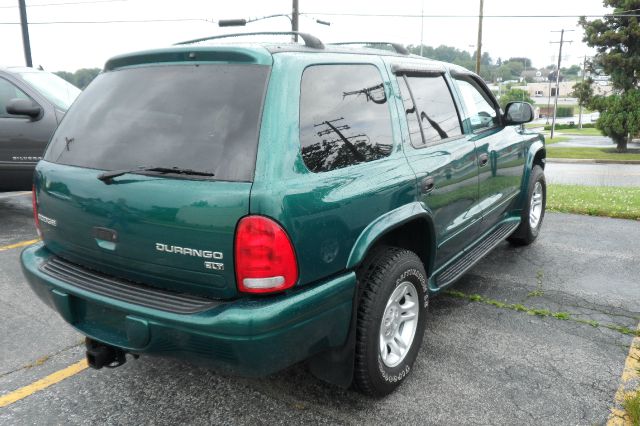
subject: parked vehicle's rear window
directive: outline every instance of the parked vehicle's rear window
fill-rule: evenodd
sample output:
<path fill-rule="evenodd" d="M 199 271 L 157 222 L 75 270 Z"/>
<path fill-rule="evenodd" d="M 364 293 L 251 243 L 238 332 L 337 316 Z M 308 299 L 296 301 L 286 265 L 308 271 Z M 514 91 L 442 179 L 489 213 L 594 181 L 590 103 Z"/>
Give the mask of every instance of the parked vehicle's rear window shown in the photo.
<path fill-rule="evenodd" d="M 303 161 L 312 172 L 324 172 L 378 159 L 388 156 L 391 152 L 393 143 L 389 107 L 383 83 L 378 69 L 372 65 L 317 65 L 306 69 L 302 77 L 300 103 L 300 139 Z"/>
<path fill-rule="evenodd" d="M 175 167 L 214 173 L 214 180 L 249 181 L 253 179 L 262 106 L 270 67 L 260 65 L 202 65 L 188 64 L 139 67 L 104 73 L 98 76 L 80 96 L 68 112 L 53 137 L 44 159 L 55 163 L 105 170 L 116 170 L 140 167 Z"/>

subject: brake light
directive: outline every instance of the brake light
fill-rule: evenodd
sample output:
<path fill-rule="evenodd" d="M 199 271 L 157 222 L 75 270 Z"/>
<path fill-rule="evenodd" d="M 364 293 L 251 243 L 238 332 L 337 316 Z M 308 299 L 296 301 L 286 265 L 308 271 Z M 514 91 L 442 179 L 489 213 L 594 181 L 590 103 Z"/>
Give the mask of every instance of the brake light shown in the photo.
<path fill-rule="evenodd" d="M 35 225 L 37 232 L 39 238 L 43 238 L 42 237 L 38 215 L 38 211 L 36 193 L 36 189 L 34 184 L 32 187 L 32 203 L 34 219 Z"/>
<path fill-rule="evenodd" d="M 268 293 L 280 291 L 290 288 L 295 284 L 298 278 L 298 271 L 295 253 L 289 237 L 281 226 L 271 219 L 261 216 L 247 216 L 240 220 L 236 231 L 235 244 L 235 261 L 237 285 L 239 291 L 250 293 Z"/>

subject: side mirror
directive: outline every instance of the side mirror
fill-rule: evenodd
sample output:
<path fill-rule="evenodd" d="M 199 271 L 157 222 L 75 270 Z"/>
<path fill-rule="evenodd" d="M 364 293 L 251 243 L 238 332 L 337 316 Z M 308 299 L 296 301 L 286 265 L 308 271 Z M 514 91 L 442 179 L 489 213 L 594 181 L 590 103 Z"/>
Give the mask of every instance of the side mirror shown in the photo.
<path fill-rule="evenodd" d="M 6 105 L 6 110 L 8 114 L 30 116 L 28 117 L 34 118 L 38 117 L 42 112 L 42 108 L 31 100 L 15 98 L 10 100 Z"/>
<path fill-rule="evenodd" d="M 534 112 L 533 108 L 529 103 L 523 102 L 509 102 L 506 107 L 505 117 L 506 125 L 518 125 L 522 124 L 527 123 L 533 120 L 534 116 Z"/>

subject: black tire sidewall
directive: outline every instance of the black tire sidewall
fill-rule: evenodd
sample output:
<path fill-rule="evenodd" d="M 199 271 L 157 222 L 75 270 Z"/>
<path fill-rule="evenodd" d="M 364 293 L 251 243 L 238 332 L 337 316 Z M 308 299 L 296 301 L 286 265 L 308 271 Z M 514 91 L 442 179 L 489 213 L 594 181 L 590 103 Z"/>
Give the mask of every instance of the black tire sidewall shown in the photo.
<path fill-rule="evenodd" d="M 546 210 L 547 192 L 546 182 L 543 169 L 538 164 L 533 166 L 528 183 L 527 191 L 521 215 L 520 224 L 516 230 L 508 239 L 512 244 L 519 245 L 530 245 L 537 237 L 542 225 Z M 531 228 L 529 220 L 530 214 L 531 198 L 537 181 L 541 183 L 543 192 L 543 202 L 541 216 L 540 220 L 535 228 Z"/>
<path fill-rule="evenodd" d="M 427 277 L 422 264 L 415 254 L 404 250 L 402 259 L 390 268 L 385 271 L 381 281 L 382 286 L 376 294 L 372 306 L 372 312 L 367 312 L 367 342 L 364 356 L 372 393 L 376 395 L 386 395 L 395 389 L 409 374 L 420 349 L 424 333 L 428 303 Z M 416 289 L 420 303 L 417 326 L 411 347 L 402 362 L 394 367 L 389 367 L 384 364 L 379 353 L 379 339 L 380 327 L 388 299 L 396 288 L 404 281 L 410 281 Z"/>

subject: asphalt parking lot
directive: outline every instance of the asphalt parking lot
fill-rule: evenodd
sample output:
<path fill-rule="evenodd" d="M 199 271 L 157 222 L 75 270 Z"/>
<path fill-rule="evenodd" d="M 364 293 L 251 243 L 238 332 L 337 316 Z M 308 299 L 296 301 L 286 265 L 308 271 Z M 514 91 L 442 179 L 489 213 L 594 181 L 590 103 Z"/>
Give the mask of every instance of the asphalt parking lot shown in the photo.
<path fill-rule="evenodd" d="M 267 424 L 312 422 L 319 424 L 605 424 L 614 403 L 633 336 L 623 332 L 636 329 L 640 321 L 640 222 L 561 214 L 547 214 L 540 238 L 531 247 L 513 248 L 505 242 L 454 285 L 453 293 L 433 299 L 424 342 L 413 372 L 405 384 L 389 397 L 376 400 L 318 382 L 301 364 L 263 380 L 234 378 L 175 360 L 148 358 L 132 359 L 119 369 L 94 371 L 78 367 L 66 379 L 0 408 L 0 424 L 176 424 Z M 0 396 L 15 395 L 16 389 L 32 389 L 34 382 L 83 360 L 83 338 L 36 299 L 22 277 L 18 261 L 21 247 L 37 238 L 32 222 L 30 193 L 0 194 L 0 360 Z M 524 307 L 516 309 L 505 308 L 501 303 Z"/>

